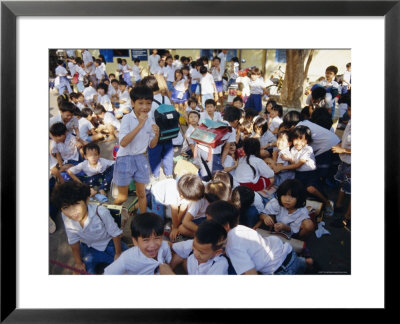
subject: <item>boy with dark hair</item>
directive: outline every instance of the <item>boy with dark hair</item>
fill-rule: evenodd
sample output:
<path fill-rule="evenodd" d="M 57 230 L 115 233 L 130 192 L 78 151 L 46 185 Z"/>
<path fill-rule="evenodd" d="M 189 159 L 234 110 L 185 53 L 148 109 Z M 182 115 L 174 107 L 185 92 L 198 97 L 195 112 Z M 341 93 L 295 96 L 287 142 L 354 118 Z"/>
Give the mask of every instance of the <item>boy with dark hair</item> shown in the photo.
<path fill-rule="evenodd" d="M 92 204 L 88 204 L 90 195 L 90 189 L 88 185 L 74 182 L 68 182 L 54 187 L 52 194 L 52 204 L 57 208 L 61 210 L 69 245 L 71 246 L 72 252 L 75 262 L 75 266 L 78 270 L 87 272 L 93 274 L 97 273 L 97 267 L 99 263 L 111 264 L 115 260 L 116 260 L 127 247 L 121 240 L 122 230 L 118 227 L 110 213 L 106 207 Z"/>
<path fill-rule="evenodd" d="M 114 161 L 100 158 L 100 147 L 95 143 L 89 143 L 83 147 L 83 152 L 85 160 L 77 165 L 67 170 L 68 175 L 75 181 L 79 183 L 83 182 L 89 185 L 91 189 L 91 196 L 95 196 L 96 199 L 102 202 L 106 202 L 108 200 L 106 193 L 110 188 L 114 167 Z M 94 186 L 98 186 L 98 191 L 93 188 Z"/>
<path fill-rule="evenodd" d="M 216 86 L 214 80 L 213 76 L 209 73 L 206 66 L 202 66 L 199 71 L 201 75 L 200 82 L 201 93 L 202 107 L 205 108 L 207 99 L 213 99 L 218 102 L 218 94 Z"/>
<path fill-rule="evenodd" d="M 242 113 L 244 111 L 243 106 L 243 100 L 240 96 L 236 96 L 233 100 L 232 102 L 232 106 L 234 106 L 236 108 L 240 109 Z"/>
<path fill-rule="evenodd" d="M 59 106 L 60 114 L 59 114 L 55 116 L 50 119 L 50 126 L 51 126 L 56 123 L 60 122 L 64 123 L 67 129 L 72 135 L 74 132 L 78 140 L 80 136 L 79 129 L 79 124 L 78 120 L 74 115 L 77 110 L 80 110 L 71 102 L 62 101 Z"/>
<path fill-rule="evenodd" d="M 148 148 L 153 148 L 157 145 L 159 134 L 159 127 L 155 124 L 149 115 L 153 99 L 153 90 L 143 85 L 137 85 L 132 89 L 130 93 L 133 109 L 131 113 L 125 115 L 122 119 L 119 137 L 119 142 L 120 146 L 118 151 L 114 170 L 113 181 L 118 187 L 118 195 L 113 204 L 120 205 L 127 200 L 129 185 L 133 178 L 136 185 L 136 191 L 138 198 L 139 209 L 141 213 L 145 213 L 147 206 L 145 186 L 150 180 L 150 168 L 147 156 L 145 154 Z"/>
<path fill-rule="evenodd" d="M 93 111 L 89 108 L 83 108 L 78 117 L 79 125 L 79 131 L 81 135 L 83 140 L 90 143 L 91 142 L 100 140 L 104 138 L 104 135 L 100 133 L 97 133 L 92 123 L 93 115 Z"/>
<path fill-rule="evenodd" d="M 175 252 L 172 258 L 170 270 L 175 268 L 179 264 L 183 262 L 183 265 L 189 275 L 224 275 L 228 274 L 228 269 L 229 265 L 227 260 L 224 256 L 224 246 L 227 236 L 226 230 L 219 224 L 211 220 L 208 220 L 199 225 L 193 240 L 188 240 L 172 244 L 172 250 Z M 173 271 L 166 271 L 168 266 L 160 267 L 160 274 L 174 274 Z"/>
<path fill-rule="evenodd" d="M 226 254 L 230 259 L 237 274 L 297 274 L 304 273 L 307 265 L 312 265 L 312 259 L 305 259 L 297 256 L 292 247 L 289 243 L 284 243 L 280 238 L 275 236 L 263 237 L 254 230 L 242 225 L 238 225 L 239 215 L 238 209 L 229 202 L 221 201 L 217 201 L 210 204 L 206 211 L 207 219 L 211 219 L 222 225 L 227 232 Z"/>
<path fill-rule="evenodd" d="M 132 239 L 135 246 L 122 253 L 119 258 L 105 269 L 104 275 L 130 274 L 150 275 L 157 274 L 160 264 L 171 262 L 171 252 L 168 243 L 162 240 L 164 228 L 164 224 L 162 218 L 158 215 L 154 213 L 141 213 L 143 214 L 138 214 L 132 219 L 131 228 Z"/>

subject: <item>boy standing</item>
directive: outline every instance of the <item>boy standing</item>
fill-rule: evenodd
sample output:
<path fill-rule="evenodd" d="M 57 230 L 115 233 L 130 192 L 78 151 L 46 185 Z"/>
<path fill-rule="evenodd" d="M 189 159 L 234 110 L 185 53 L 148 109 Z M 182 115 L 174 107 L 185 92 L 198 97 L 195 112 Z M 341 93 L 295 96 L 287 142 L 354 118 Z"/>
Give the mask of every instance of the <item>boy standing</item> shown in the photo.
<path fill-rule="evenodd" d="M 132 89 L 130 94 L 133 111 L 123 117 L 119 134 L 119 141 L 120 147 L 118 151 L 115 166 L 113 180 L 118 187 L 118 196 L 114 202 L 115 205 L 120 205 L 127 200 L 129 185 L 133 177 L 136 184 L 136 191 L 138 198 L 139 207 L 141 214 L 146 211 L 147 205 L 145 187 L 150 180 L 150 168 L 146 153 L 148 147 L 153 148 L 157 145 L 159 133 L 159 127 L 152 123 L 152 118 L 148 118 L 153 99 L 153 90 L 145 86 L 139 85 Z"/>

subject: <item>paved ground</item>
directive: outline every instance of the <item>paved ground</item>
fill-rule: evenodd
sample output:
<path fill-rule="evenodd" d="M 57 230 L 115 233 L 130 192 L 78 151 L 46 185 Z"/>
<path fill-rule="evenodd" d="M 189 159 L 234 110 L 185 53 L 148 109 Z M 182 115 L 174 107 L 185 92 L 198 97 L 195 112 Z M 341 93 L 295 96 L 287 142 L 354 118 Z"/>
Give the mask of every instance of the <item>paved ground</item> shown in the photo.
<path fill-rule="evenodd" d="M 311 255 L 318 264 L 319 269 L 318 274 L 350 274 L 351 270 L 351 235 L 350 230 L 343 228 L 334 228 L 329 224 L 335 217 L 342 216 L 344 213 L 339 213 L 330 218 L 324 218 L 321 220 L 325 222 L 325 227 L 330 233 L 330 235 L 324 235 L 318 238 L 313 234 L 306 242 L 306 245 L 310 251 Z M 54 219 L 57 229 L 55 233 L 49 235 L 49 259 L 72 266 L 74 262 L 71 250 L 68 244 L 61 216 L 59 213 Z M 112 151 L 116 142 L 104 142 L 99 144 L 101 151 L 101 157 L 112 159 Z M 50 262 L 49 269 L 49 274 L 72 274 L 72 271 Z M 50 91 L 50 117 L 58 113 L 57 104 L 56 105 L 57 92 Z M 325 186 L 324 190 L 329 199 L 335 202 L 337 197 L 337 188 Z M 129 220 L 123 230 L 123 239 L 127 244 L 131 244 L 129 225 Z M 130 195 L 127 204 L 131 202 L 135 195 Z M 341 136 L 338 130 L 338 135 Z"/>

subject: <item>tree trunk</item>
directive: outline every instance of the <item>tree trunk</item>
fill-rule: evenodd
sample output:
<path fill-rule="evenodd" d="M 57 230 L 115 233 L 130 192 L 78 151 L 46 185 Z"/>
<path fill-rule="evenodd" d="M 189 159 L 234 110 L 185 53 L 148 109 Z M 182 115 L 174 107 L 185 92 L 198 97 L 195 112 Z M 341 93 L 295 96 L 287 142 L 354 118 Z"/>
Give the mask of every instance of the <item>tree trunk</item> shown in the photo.
<path fill-rule="evenodd" d="M 286 107 L 295 108 L 302 108 L 302 104 L 304 91 L 304 82 L 307 76 L 309 66 L 311 62 L 314 50 L 286 50 L 286 57 L 287 61 L 285 75 L 281 91 L 281 95 L 280 100 L 282 105 Z M 304 66 L 307 55 L 308 57 L 306 67 Z"/>

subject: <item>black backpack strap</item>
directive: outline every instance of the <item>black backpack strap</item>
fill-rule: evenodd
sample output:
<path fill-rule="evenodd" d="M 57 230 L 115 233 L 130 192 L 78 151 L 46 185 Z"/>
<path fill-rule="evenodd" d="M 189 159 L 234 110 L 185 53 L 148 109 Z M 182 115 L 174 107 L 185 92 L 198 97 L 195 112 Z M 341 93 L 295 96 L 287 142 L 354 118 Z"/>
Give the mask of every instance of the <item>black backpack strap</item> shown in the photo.
<path fill-rule="evenodd" d="M 207 174 L 211 181 L 212 177 L 212 174 L 210 170 L 206 161 L 201 157 L 200 157 L 203 164 L 206 170 Z"/>
<path fill-rule="evenodd" d="M 160 107 L 161 103 L 160 102 L 153 98 L 154 103 L 155 101 Z M 164 102 L 164 96 L 163 98 L 163 104 Z"/>
<path fill-rule="evenodd" d="M 162 104 L 166 103 L 165 102 L 165 96 L 162 96 Z"/>

